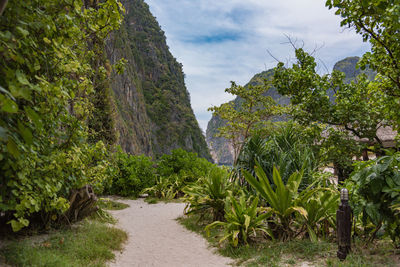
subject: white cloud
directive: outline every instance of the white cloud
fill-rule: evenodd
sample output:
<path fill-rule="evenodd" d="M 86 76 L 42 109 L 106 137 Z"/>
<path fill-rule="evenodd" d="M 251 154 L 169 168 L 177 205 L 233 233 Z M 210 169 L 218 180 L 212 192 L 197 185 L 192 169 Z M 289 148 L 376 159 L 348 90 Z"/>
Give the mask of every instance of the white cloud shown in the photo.
<path fill-rule="evenodd" d="M 334 15 L 334 11 L 326 9 L 322 0 L 283 0 L 279 1 L 261 0 L 159 0 L 145 0 L 149 5 L 152 12 L 165 32 L 168 44 L 172 53 L 183 66 L 186 77 L 186 84 L 191 96 L 192 106 L 201 127 L 205 131 L 211 115 L 206 109 L 212 105 L 218 105 L 234 98 L 223 91 L 230 86 L 230 81 L 235 81 L 239 84 L 246 84 L 254 74 L 276 66 L 276 61 L 268 55 L 267 49 L 277 58 L 284 61 L 289 58 L 293 58 L 293 50 L 289 44 L 281 44 L 287 41 L 285 34 L 303 41 L 306 49 L 313 50 L 315 46 L 323 46 L 315 55 L 331 70 L 335 62 L 349 56 L 360 56 L 370 47 L 353 31 L 340 28 L 340 17 Z"/>

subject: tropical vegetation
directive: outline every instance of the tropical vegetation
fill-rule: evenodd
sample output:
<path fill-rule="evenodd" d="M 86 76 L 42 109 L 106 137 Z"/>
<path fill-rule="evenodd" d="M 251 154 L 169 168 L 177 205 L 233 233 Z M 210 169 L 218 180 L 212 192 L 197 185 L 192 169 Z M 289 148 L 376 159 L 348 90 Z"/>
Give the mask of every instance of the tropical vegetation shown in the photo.
<path fill-rule="evenodd" d="M 66 227 L 77 190 L 90 187 L 92 194 L 109 194 L 135 198 L 144 195 L 165 200 L 179 199 L 186 203 L 184 224 L 217 240 L 221 250 L 230 255 L 256 255 L 255 251 L 267 252 L 270 247 L 277 250 L 304 245 L 313 253 L 320 244 L 330 253 L 337 229 L 336 214 L 339 203 L 339 189 L 346 187 L 350 193 L 350 204 L 354 214 L 352 234 L 356 242 L 356 253 L 362 253 L 361 245 L 371 246 L 376 242 L 397 250 L 400 246 L 400 153 L 386 149 L 377 131 L 386 126 L 399 130 L 400 70 L 400 4 L 399 0 L 326 1 L 326 5 L 342 17 L 342 25 L 354 28 L 373 48 L 360 61 L 359 68 L 376 72 L 374 78 L 363 72 L 352 81 L 336 70 L 329 74 L 319 74 L 315 57 L 292 42 L 297 57 L 291 66 L 279 62 L 268 80 L 262 85 L 239 86 L 234 83 L 225 91 L 238 97 L 236 101 L 209 108 L 226 123 L 217 134 L 231 141 L 234 152 L 234 165 L 230 167 L 216 166 L 208 161 L 208 152 L 203 147 L 204 139 L 197 129 L 184 87 L 181 67 L 168 53 L 167 60 L 171 67 L 156 73 L 157 62 L 141 60 L 137 54 L 132 55 L 143 70 L 146 80 L 143 85 L 147 114 L 152 121 L 159 123 L 152 134 L 152 145 L 161 144 L 150 156 L 128 154 L 116 145 L 118 138 L 114 118 L 114 108 L 123 113 L 118 102 L 113 108 L 111 85 L 112 79 L 124 72 L 127 62 L 124 58 L 113 64 L 106 57 L 107 36 L 120 28 L 125 10 L 118 0 L 91 1 L 86 0 L 29 0 L 9 2 L 6 14 L 0 16 L 0 177 L 0 226 L 15 231 L 62 229 L 39 246 L 12 244 L 0 253 L 6 262 L 18 265 L 73 265 L 102 264 L 113 257 L 111 250 L 119 249 L 126 236 L 123 232 L 103 225 L 114 221 L 105 208 L 123 208 L 122 204 L 101 199 L 91 218 L 80 223 L 77 229 Z M 278 105 L 268 94 L 272 86 L 289 101 L 285 107 Z M 176 112 L 184 115 L 186 124 L 173 131 L 174 124 L 169 122 Z M 141 51 L 148 35 L 135 35 L 134 51 Z M 144 17 L 149 32 L 158 31 L 155 18 Z M 356 160 L 363 153 L 375 153 L 375 160 Z M 325 167 L 335 167 L 337 176 L 324 172 Z M 186 104 L 174 106 L 176 98 L 184 98 Z M 179 97 L 171 96 L 169 88 L 177 88 Z M 82 255 L 74 263 L 70 257 L 71 253 Z M 190 133 L 193 138 L 183 138 L 176 133 Z M 84 251 L 76 251 L 83 243 L 88 245 Z M 180 77 L 181 83 L 171 80 L 172 76 Z M 193 150 L 199 151 L 204 158 L 199 157 Z M 359 254 L 353 254 L 353 260 L 357 261 Z M 188 151 L 178 147 L 193 147 Z M 121 35 L 128 29 L 121 27 Z M 168 141 L 169 133 L 175 133 Z M 162 37 L 159 41 L 166 46 Z"/>

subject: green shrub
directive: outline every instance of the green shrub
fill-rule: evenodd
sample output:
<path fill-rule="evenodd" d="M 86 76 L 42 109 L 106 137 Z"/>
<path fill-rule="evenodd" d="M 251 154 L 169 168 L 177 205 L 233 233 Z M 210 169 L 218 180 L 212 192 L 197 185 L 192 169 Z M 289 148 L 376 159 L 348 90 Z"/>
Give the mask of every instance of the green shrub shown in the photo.
<path fill-rule="evenodd" d="M 182 149 L 172 150 L 171 154 L 165 154 L 157 161 L 157 180 L 154 186 L 146 190 L 150 195 L 161 198 L 170 199 L 183 196 L 183 188 L 190 183 L 195 182 L 200 178 L 205 177 L 214 165 L 203 158 L 199 158 L 196 153 L 186 151 Z"/>
<path fill-rule="evenodd" d="M 223 220 L 224 216 L 224 212 L 225 200 L 228 195 L 228 190 L 230 190 L 233 184 L 229 181 L 228 177 L 229 175 L 227 171 L 219 167 L 216 166 L 211 169 L 206 177 L 200 179 L 195 183 L 186 186 L 183 190 L 185 194 L 184 200 L 187 204 L 185 209 L 188 214 L 193 213 L 198 213 L 202 215 L 211 212 L 213 215 L 213 220 Z"/>
<path fill-rule="evenodd" d="M 151 187 L 145 189 L 144 192 L 148 193 L 150 196 L 167 200 L 170 200 L 175 198 L 183 187 L 182 180 L 175 174 L 174 174 L 167 177 L 158 176 L 156 179 L 155 185 Z"/>
<path fill-rule="evenodd" d="M 239 156 L 236 169 L 239 174 L 241 169 L 248 170 L 254 177 L 255 173 L 254 169 L 257 161 L 268 176 L 272 179 L 274 166 L 278 168 L 284 182 L 286 182 L 292 173 L 303 169 L 304 174 L 300 188 L 304 190 L 313 180 L 314 172 L 318 170 L 319 164 L 318 153 L 313 150 L 312 142 L 312 138 L 308 137 L 293 123 L 288 123 L 278 129 L 269 136 L 265 138 L 258 135 L 251 137 L 244 146 Z M 273 184 L 273 179 L 269 181 Z M 245 183 L 246 180 L 241 181 Z"/>
<path fill-rule="evenodd" d="M 146 188 L 150 187 L 154 185 L 156 181 L 156 171 L 151 157 L 140 155 L 138 156 L 130 155 L 120 150 L 114 154 L 113 179 L 109 193 L 123 196 L 127 196 L 136 197 Z"/>
<path fill-rule="evenodd" d="M 107 165 L 103 160 L 104 146 L 100 143 L 96 145 L 88 144 L 88 129 L 86 124 L 93 110 L 91 99 L 95 93 L 95 86 L 106 82 L 107 73 L 101 63 L 105 39 L 111 31 L 118 27 L 122 19 L 121 15 L 122 9 L 117 0 L 103 1 L 94 8 L 85 8 L 83 1 L 24 0 L 26 1 L 9 1 L 6 10 L 0 17 L 0 199 L 0 220 L 10 223 L 15 232 L 27 226 L 35 219 L 46 225 L 67 209 L 70 190 L 92 182 L 97 192 L 102 192 L 102 182 Z"/>
<path fill-rule="evenodd" d="M 381 227 L 385 228 L 386 232 L 394 242 L 400 244 L 400 215 L 397 211 L 400 201 L 400 153 L 397 153 L 366 162 L 361 162 L 356 165 L 356 169 L 349 180 L 345 183 L 351 193 L 351 199 L 350 203 L 353 209 L 355 216 L 362 216 L 362 225 L 366 228 L 371 223 L 374 225 L 372 233 L 368 232 L 365 234 L 370 235 L 370 240 L 374 239 L 377 232 Z"/>
<path fill-rule="evenodd" d="M 192 152 L 188 152 L 182 149 L 176 149 L 172 150 L 171 154 L 165 154 L 158 160 L 157 165 L 157 174 L 163 177 L 167 177 L 176 174 L 183 180 L 185 184 L 196 181 L 201 177 L 207 176 L 209 169 L 214 165 L 203 158 L 199 158 L 196 153 Z"/>
<path fill-rule="evenodd" d="M 323 233 L 322 226 L 334 226 L 334 218 L 338 203 L 339 195 L 338 191 L 327 187 L 322 187 L 318 185 L 318 180 L 311 184 L 306 188 L 299 192 L 299 187 L 303 178 L 303 171 L 292 173 L 285 184 L 278 170 L 274 168 L 272 179 L 276 188 L 272 187 L 267 176 L 258 163 L 255 171 L 258 178 L 253 177 L 250 173 L 244 170 L 243 173 L 248 182 L 267 203 L 275 217 L 271 221 L 270 226 L 274 233 L 278 238 L 283 240 L 290 239 L 300 234 L 304 231 L 307 231 L 309 236 L 312 241 L 317 241 L 319 233 Z"/>
<path fill-rule="evenodd" d="M 246 195 L 242 194 L 238 202 L 232 195 L 226 200 L 225 211 L 225 222 L 216 221 L 206 226 L 205 230 L 208 232 L 211 228 L 219 226 L 224 227 L 224 236 L 220 239 L 220 243 L 227 239 L 236 247 L 239 244 L 248 244 L 249 239 L 256 236 L 258 232 L 265 232 L 268 236 L 273 237 L 272 233 L 266 228 L 265 220 L 271 216 L 271 209 L 258 208 L 258 196 L 252 200 L 253 197 L 246 199 Z"/>

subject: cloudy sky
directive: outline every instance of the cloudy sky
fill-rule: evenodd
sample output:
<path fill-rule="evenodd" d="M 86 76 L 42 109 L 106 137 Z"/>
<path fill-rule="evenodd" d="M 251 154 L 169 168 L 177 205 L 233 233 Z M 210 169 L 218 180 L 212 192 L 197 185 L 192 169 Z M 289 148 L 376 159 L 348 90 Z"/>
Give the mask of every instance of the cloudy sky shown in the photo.
<path fill-rule="evenodd" d="M 321 62 L 321 72 L 325 72 L 324 64 L 330 72 L 334 63 L 348 56 L 360 56 L 370 48 L 353 30 L 340 28 L 340 17 L 335 15 L 333 10 L 328 10 L 324 4 L 326 0 L 171 0 L 145 0 L 151 11 L 158 21 L 166 35 L 168 45 L 172 53 L 183 65 L 183 69 L 186 76 L 186 84 L 191 96 L 191 104 L 201 127 L 205 132 L 211 113 L 206 109 L 213 105 L 219 105 L 234 98 L 223 91 L 230 86 L 230 81 L 234 81 L 241 85 L 246 84 L 253 75 L 276 66 L 276 60 L 268 54 L 267 50 L 281 61 L 286 62 L 293 58 L 293 49 L 287 42 L 287 36 L 305 43 L 305 49 L 312 51 L 315 47 L 319 48 L 316 54 L 317 59 Z"/>

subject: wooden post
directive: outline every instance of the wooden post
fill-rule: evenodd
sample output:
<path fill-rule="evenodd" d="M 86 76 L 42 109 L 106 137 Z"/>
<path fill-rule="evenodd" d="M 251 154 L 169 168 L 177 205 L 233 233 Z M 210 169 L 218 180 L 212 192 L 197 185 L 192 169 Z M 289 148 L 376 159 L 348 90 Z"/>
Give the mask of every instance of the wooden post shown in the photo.
<path fill-rule="evenodd" d="M 337 222 L 337 231 L 338 249 L 337 256 L 340 260 L 344 260 L 347 256 L 347 255 L 351 250 L 351 209 L 348 203 L 349 198 L 347 189 L 343 188 L 341 191 L 341 197 L 340 195 L 341 203 L 338 210 L 336 214 Z"/>

